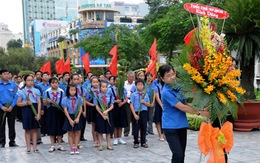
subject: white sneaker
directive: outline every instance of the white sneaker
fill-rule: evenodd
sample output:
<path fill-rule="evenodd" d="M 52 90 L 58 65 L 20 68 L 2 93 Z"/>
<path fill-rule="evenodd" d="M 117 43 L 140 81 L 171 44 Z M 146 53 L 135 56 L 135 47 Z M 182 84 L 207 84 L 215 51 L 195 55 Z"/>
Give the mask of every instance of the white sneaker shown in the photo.
<path fill-rule="evenodd" d="M 113 145 L 118 145 L 118 138 L 115 138 L 113 142 Z"/>
<path fill-rule="evenodd" d="M 122 138 L 118 138 L 118 143 L 121 144 L 125 145 L 126 143 Z"/>

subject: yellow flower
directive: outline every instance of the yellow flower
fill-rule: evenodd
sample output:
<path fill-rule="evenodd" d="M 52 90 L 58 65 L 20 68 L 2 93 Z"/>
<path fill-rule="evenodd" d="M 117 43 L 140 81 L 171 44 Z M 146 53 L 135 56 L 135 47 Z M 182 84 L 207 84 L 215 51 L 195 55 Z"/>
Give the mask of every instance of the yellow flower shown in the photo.
<path fill-rule="evenodd" d="M 235 102 L 237 99 L 236 95 L 234 94 L 229 90 L 228 89 L 226 93 L 229 99 L 231 99 L 232 102 Z"/>
<path fill-rule="evenodd" d="M 243 95 L 246 91 L 241 87 L 236 87 L 235 89 L 237 93 L 238 93 Z"/>
<path fill-rule="evenodd" d="M 191 77 L 193 81 L 194 80 L 196 83 L 200 84 L 203 84 L 204 82 L 204 80 L 202 76 L 198 73 L 198 74 Z"/>
<path fill-rule="evenodd" d="M 210 92 L 214 90 L 215 86 L 211 85 L 209 85 L 203 90 L 208 94 L 212 93 Z"/>
<path fill-rule="evenodd" d="M 217 92 L 218 97 L 221 103 L 222 102 L 224 104 L 228 103 L 227 102 L 227 101 L 224 94 L 223 94 L 219 92 Z"/>

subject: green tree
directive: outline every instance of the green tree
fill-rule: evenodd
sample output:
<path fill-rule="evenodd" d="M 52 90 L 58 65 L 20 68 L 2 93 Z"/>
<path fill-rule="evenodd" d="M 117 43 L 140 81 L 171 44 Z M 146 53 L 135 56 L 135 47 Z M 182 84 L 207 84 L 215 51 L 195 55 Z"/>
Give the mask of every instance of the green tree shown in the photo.
<path fill-rule="evenodd" d="M 84 50 L 91 53 L 91 58 L 96 58 L 101 57 L 106 60 L 112 56 L 108 54 L 111 49 L 114 45 L 118 45 L 118 63 L 120 64 L 119 69 L 120 70 L 125 72 L 129 69 L 134 69 L 139 68 L 147 65 L 142 64 L 145 63 L 148 59 L 148 44 L 142 44 L 140 40 L 141 40 L 139 35 L 137 31 L 136 30 L 132 30 L 128 28 L 125 26 L 119 26 L 116 25 L 109 27 L 98 34 L 96 35 L 87 37 L 79 43 L 75 45 L 76 49 L 78 47 L 84 47 Z"/>
<path fill-rule="evenodd" d="M 220 0 L 183 0 L 181 3 L 177 0 L 151 0 L 149 4 L 151 8 L 149 14 L 145 18 L 146 22 L 144 25 L 145 29 L 140 32 L 140 36 L 141 35 L 144 42 L 152 42 L 153 38 L 157 38 L 157 51 L 158 51 L 166 55 L 171 60 L 174 50 L 178 50 L 180 46 L 184 43 L 183 39 L 188 32 L 194 28 L 193 21 L 196 27 L 197 19 L 196 15 L 191 14 L 183 8 L 183 4 L 191 2 L 195 2 L 203 4 L 209 4 L 213 6 L 218 6 L 223 2 Z"/>
<path fill-rule="evenodd" d="M 6 53 L 0 56 L 1 57 L 0 61 L 0 65 L 2 68 L 6 68 L 13 74 L 17 74 L 22 70 L 32 70 L 35 68 L 33 62 L 34 64 L 35 57 L 34 59 L 33 51 L 29 48 L 16 48 L 14 49 L 9 49 L 8 53 Z"/>
<path fill-rule="evenodd" d="M 12 48 L 21 48 L 23 44 L 21 39 L 15 40 L 16 39 L 11 39 L 9 42 L 8 40 L 7 47 L 8 50 Z"/>
<path fill-rule="evenodd" d="M 260 55 L 260 1 L 250 0 L 228 0 L 222 7 L 229 13 L 229 17 L 226 21 L 224 29 L 229 45 L 231 50 L 237 50 L 237 57 L 241 64 L 240 69 L 242 70 L 241 79 L 241 83 L 243 87 L 246 91 L 245 98 L 248 99 L 254 99 L 255 97 L 254 91 L 255 61 Z"/>

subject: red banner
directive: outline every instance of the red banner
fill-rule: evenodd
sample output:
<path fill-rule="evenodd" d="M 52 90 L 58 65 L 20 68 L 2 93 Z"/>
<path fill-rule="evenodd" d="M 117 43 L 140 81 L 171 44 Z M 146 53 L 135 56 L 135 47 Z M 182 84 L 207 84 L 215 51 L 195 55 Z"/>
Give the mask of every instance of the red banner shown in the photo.
<path fill-rule="evenodd" d="M 210 18 L 223 19 L 225 19 L 229 17 L 228 11 L 227 13 L 226 11 L 219 8 L 206 5 L 194 3 L 186 3 L 185 5 L 184 3 L 184 8 L 188 11 L 194 14 L 196 14 L 202 16 L 206 16 Z"/>

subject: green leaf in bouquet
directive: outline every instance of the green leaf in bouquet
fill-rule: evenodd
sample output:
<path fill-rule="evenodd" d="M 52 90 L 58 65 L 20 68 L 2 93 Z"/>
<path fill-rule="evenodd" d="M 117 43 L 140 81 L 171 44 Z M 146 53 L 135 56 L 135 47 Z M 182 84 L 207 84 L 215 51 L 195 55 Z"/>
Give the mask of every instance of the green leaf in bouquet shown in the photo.
<path fill-rule="evenodd" d="M 126 77 L 124 76 L 120 76 L 117 81 L 118 96 L 119 100 L 120 99 L 124 96 L 124 84 L 126 80 Z"/>

